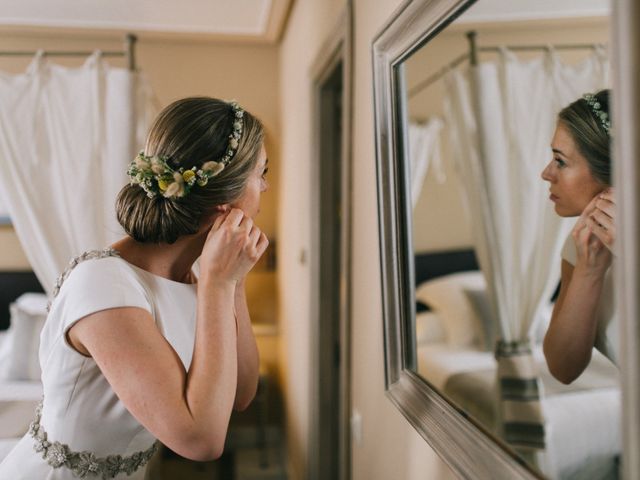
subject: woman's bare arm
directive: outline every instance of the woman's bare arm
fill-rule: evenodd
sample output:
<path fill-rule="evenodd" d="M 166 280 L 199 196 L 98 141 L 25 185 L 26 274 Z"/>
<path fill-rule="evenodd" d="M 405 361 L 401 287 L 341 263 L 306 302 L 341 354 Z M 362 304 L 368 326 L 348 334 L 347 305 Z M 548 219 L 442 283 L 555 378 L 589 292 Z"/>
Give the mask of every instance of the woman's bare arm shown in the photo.
<path fill-rule="evenodd" d="M 237 344 L 238 356 L 237 360 L 238 368 L 237 389 L 234 408 L 239 411 L 246 409 L 255 396 L 257 390 L 259 371 L 259 355 L 251 324 L 251 322 L 246 300 L 245 287 L 244 279 L 237 284 L 235 291 L 235 307 L 237 318 Z"/>
<path fill-rule="evenodd" d="M 543 348 L 548 367 L 553 376 L 563 383 L 568 384 L 575 380 L 584 370 L 590 362 L 596 334 L 597 323 L 596 312 L 602 288 L 602 280 L 577 273 L 571 264 L 563 259 L 561 270 L 561 283 L 560 292 L 555 304 L 550 324 L 544 339 Z"/>

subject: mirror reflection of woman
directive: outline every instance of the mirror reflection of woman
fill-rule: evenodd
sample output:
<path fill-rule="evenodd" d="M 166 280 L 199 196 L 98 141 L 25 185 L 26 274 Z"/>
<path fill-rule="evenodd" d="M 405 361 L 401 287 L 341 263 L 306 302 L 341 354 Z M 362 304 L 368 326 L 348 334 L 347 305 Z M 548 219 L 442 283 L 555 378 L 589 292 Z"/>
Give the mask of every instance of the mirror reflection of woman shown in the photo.
<path fill-rule="evenodd" d="M 554 377 L 567 384 L 577 379 L 589 364 L 594 346 L 617 365 L 618 359 L 618 323 L 615 319 L 611 266 L 613 259 L 612 251 L 616 236 L 616 212 L 614 196 L 611 186 L 609 91 L 603 90 L 595 94 L 586 94 L 559 112 L 556 130 L 551 143 L 553 158 L 542 172 L 542 178 L 549 183 L 550 199 L 554 202 L 556 213 L 563 217 L 579 217 L 562 250 L 561 277 L 560 291 L 554 307 L 550 324 L 544 340 L 544 352 L 549 369 Z"/>

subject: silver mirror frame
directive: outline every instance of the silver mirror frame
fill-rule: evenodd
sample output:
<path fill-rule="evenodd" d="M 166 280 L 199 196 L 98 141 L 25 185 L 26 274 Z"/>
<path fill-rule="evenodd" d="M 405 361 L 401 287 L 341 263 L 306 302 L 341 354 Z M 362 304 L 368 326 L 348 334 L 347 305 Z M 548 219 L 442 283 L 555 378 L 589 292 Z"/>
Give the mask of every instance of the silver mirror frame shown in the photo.
<path fill-rule="evenodd" d="M 613 87 L 614 162 L 613 166 L 614 180 L 620 223 L 618 245 L 618 253 L 625 261 L 615 272 L 616 294 L 621 316 L 622 360 L 621 364 L 623 411 L 623 478 L 628 480 L 640 478 L 640 270 L 640 166 L 638 160 L 640 153 L 640 91 L 638 87 L 640 80 L 640 32 L 637 27 L 640 16 L 640 6 L 636 0 L 619 0 L 611 3 L 613 10 L 611 35 L 614 48 L 613 69 L 614 82 Z"/>
<path fill-rule="evenodd" d="M 413 274 L 413 260 L 407 257 L 413 250 L 407 228 L 410 209 L 406 186 L 407 178 L 403 171 L 408 162 L 403 152 L 404 134 L 399 122 L 404 118 L 402 61 L 466 10 L 476 0 L 413 0 L 403 4 L 373 41 L 372 53 L 373 57 L 374 99 L 380 251 L 382 280 L 385 363 L 385 386 L 387 395 L 413 426 L 460 478 L 524 479 L 543 478 L 529 467 L 502 442 L 490 436 L 485 429 L 452 404 L 415 372 L 415 355 L 407 343 L 412 338 L 411 327 L 415 322 L 415 306 L 406 299 L 414 297 Z"/>

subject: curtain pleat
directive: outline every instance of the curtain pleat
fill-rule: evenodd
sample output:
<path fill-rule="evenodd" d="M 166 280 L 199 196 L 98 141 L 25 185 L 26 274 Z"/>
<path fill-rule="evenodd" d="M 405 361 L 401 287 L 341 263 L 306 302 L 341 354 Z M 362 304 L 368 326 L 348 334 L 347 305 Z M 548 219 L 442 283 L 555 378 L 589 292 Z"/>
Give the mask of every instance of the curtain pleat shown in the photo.
<path fill-rule="evenodd" d="M 32 268 L 46 291 L 51 292 L 55 280 L 70 259 L 85 250 L 101 248 L 119 238 L 123 233 L 115 218 L 115 196 L 126 181 L 126 167 L 142 144 L 141 139 L 149 124 L 148 120 L 153 109 L 150 91 L 143 76 L 125 69 L 110 67 L 96 51 L 78 68 L 68 68 L 52 63 L 39 53 L 23 74 L 13 75 L 0 72 L 0 164 L 3 173 L 0 177 L 0 196 L 11 217 L 14 228 Z"/>
<path fill-rule="evenodd" d="M 415 208 L 423 187 L 424 181 L 430 169 L 439 183 L 443 183 L 446 179 L 443 167 L 440 148 L 440 135 L 444 124 L 441 119 L 435 117 L 428 120 L 424 123 L 410 123 L 408 129 L 410 176 L 412 203 L 413 207 Z"/>

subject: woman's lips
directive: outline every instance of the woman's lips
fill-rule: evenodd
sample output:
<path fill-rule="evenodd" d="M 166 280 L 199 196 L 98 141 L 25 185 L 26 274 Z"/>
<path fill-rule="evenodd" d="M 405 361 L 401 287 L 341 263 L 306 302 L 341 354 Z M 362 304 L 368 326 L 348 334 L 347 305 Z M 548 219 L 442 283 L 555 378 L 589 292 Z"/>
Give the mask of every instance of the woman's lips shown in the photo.
<path fill-rule="evenodd" d="M 559 197 L 555 196 L 554 194 L 550 194 L 549 198 L 550 200 L 555 202 L 556 201 L 557 201 Z"/>

